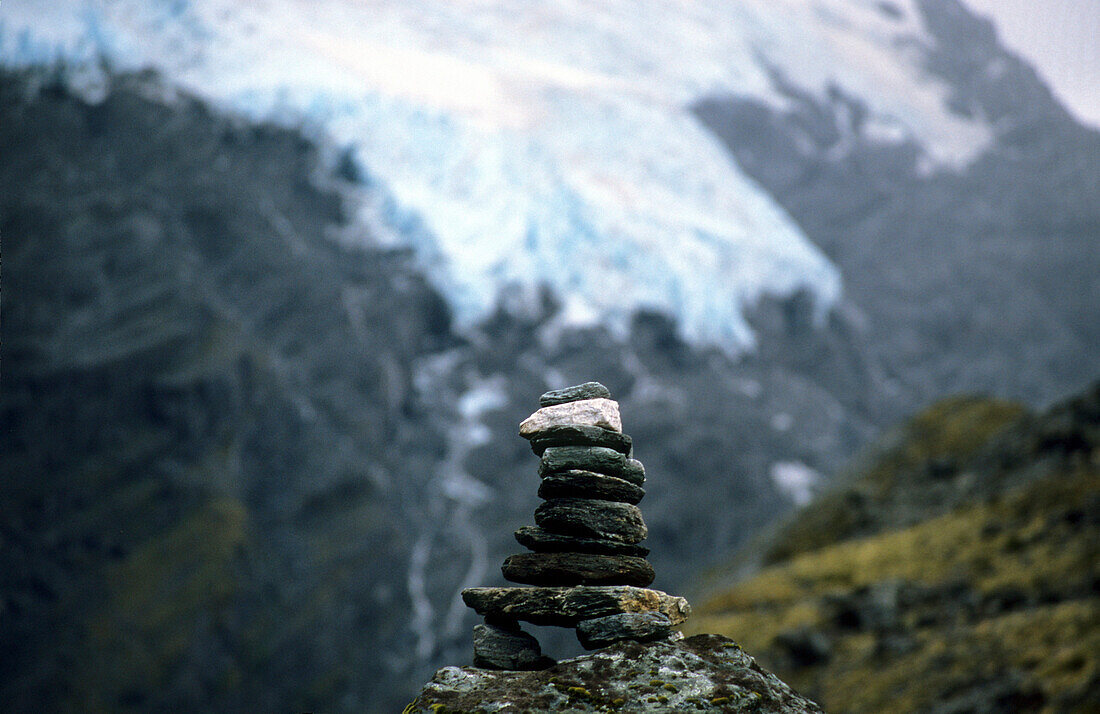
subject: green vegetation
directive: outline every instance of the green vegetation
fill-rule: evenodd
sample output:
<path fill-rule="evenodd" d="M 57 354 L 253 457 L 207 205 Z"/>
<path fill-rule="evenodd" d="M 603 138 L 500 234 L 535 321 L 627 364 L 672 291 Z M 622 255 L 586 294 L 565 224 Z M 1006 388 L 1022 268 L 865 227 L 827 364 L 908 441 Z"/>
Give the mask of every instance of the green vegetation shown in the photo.
<path fill-rule="evenodd" d="M 884 513 L 907 520 L 904 514 L 893 513 L 891 507 L 900 496 L 905 502 L 908 490 L 935 479 L 937 474 L 951 471 L 988 448 L 990 443 L 1019 423 L 1027 415 L 1024 407 L 1016 403 L 975 397 L 954 397 L 937 403 L 919 414 L 895 433 L 887 436 L 864 460 L 864 467 L 846 477 L 852 481 L 850 486 L 823 495 L 811 508 L 798 513 L 767 548 L 765 562 L 779 562 L 822 545 L 868 534 L 881 530 Z"/>
<path fill-rule="evenodd" d="M 1041 418 L 1028 417 L 1017 407 L 994 401 L 955 398 L 924 412 L 888 440 L 869 464 L 821 507 L 813 505 L 779 536 L 771 565 L 737 586 L 710 594 L 688 625 L 693 632 L 717 632 L 734 638 L 800 692 L 818 700 L 827 711 L 862 712 L 930 711 L 937 706 L 970 710 L 1092 712 L 1100 701 L 1100 444 L 1063 435 L 1057 439 L 1035 438 L 1071 412 L 1088 422 L 1069 431 L 1095 435 L 1090 410 L 1056 410 Z M 947 511 L 894 529 L 871 507 L 870 534 L 853 537 L 850 493 L 866 493 L 889 514 Z M 972 492 L 974 482 L 1011 485 L 974 503 L 939 509 L 920 502 L 930 480 L 947 491 Z"/>

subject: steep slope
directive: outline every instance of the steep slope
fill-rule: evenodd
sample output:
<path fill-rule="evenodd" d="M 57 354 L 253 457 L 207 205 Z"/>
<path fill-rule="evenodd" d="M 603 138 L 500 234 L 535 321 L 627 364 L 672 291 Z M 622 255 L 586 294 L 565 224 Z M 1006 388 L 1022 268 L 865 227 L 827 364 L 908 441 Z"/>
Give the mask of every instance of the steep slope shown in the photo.
<path fill-rule="evenodd" d="M 965 167 L 945 170 L 928 165 L 919 142 L 907 139 L 889 147 L 868 138 L 865 126 L 872 114 L 865 98 L 838 87 L 825 99 L 807 93 L 776 69 L 776 80 L 789 99 L 783 107 L 740 96 L 713 96 L 695 105 L 698 116 L 722 139 L 743 169 L 769 191 L 842 271 L 846 298 L 860 315 L 861 337 L 882 364 L 893 390 L 904 392 L 910 404 L 922 404 L 948 393 L 975 391 L 1034 402 L 1049 402 L 1095 378 L 1100 368 L 1100 328 L 1095 317 L 1100 291 L 1095 275 L 1100 262 L 1100 209 L 1093 197 L 1100 194 L 1100 133 L 1074 123 L 1031 68 L 999 46 L 993 26 L 968 14 L 956 0 L 922 0 L 916 4 L 933 42 L 923 61 L 929 74 L 951 87 L 946 102 L 959 115 L 984 117 L 995 134 L 986 151 Z"/>
<path fill-rule="evenodd" d="M 2 591 L 2 695 L 31 712 L 101 698 L 106 708 L 236 710 L 242 702 L 337 711 L 393 710 L 440 664 L 466 660 L 470 623 L 456 593 L 488 579 L 534 504 L 516 478 L 530 458 L 514 432 L 530 393 L 596 378 L 620 395 L 652 478 L 646 507 L 661 589 L 672 590 L 809 495 L 884 424 L 949 389 L 985 388 L 998 395 L 1046 401 L 1096 373 L 1096 138 L 1068 121 L 1029 70 L 1001 52 L 991 34 L 948 1 L 767 3 L 695 5 L 700 14 L 607 2 L 599 22 L 581 22 L 557 5 L 530 22 L 505 3 L 449 4 L 456 16 L 436 23 L 415 3 L 266 2 L 264 11 L 218 0 L 187 2 L 6 3 L 0 13 L 0 57 L 33 71 L 4 75 L 0 122 L 0 227 L 8 253 L 0 461 L 5 480 Z M 406 89 L 528 87 L 540 128 L 530 136 L 492 91 L 407 97 Z M 159 65 L 166 77 L 117 75 L 115 70 Z M 460 59 L 456 76 L 425 43 Z M 515 45 L 482 52 L 487 37 Z M 699 54 L 693 42 L 716 31 Z"/>
<path fill-rule="evenodd" d="M 3 389 L 0 393 L 0 467 L 4 473 L 1 594 L 7 616 L 0 627 L 4 663 L 0 692 L 12 710 L 104 708 L 137 711 L 187 707 L 230 712 L 245 700 L 261 707 L 385 712 L 404 702 L 438 665 L 468 659 L 470 618 L 456 595 L 463 587 L 492 582 L 491 567 L 516 547 L 508 533 L 529 519 L 534 491 L 516 482 L 531 458 L 514 425 L 529 412 L 528 395 L 594 376 L 614 388 L 631 414 L 651 476 L 647 509 L 660 585 L 671 590 L 697 564 L 719 556 L 790 505 L 791 499 L 770 476 L 778 457 L 823 471 L 871 433 L 852 387 L 860 382 L 840 323 L 814 329 L 808 303 L 762 303 L 754 316 L 762 346 L 777 338 L 798 347 L 789 361 L 740 360 L 682 342 L 671 319 L 651 312 L 635 317 L 625 338 L 600 327 L 573 329 L 560 320 L 562 306 L 547 292 L 536 309 L 507 301 L 478 329 L 455 334 L 448 309 L 406 252 L 363 247 L 371 238 L 345 220 L 377 186 L 350 188 L 355 166 L 285 130 L 218 115 L 151 76 L 116 76 L 97 102 L 70 93 L 62 71 L 2 75 L 0 230 L 6 250 Z M 778 429 L 770 426 L 776 412 L 808 415 Z M 717 493 L 729 501 L 739 517 L 709 507 Z"/>
<path fill-rule="evenodd" d="M 1018 406 L 974 399 L 943 403 L 914 418 L 818 507 L 810 506 L 757 548 L 766 548 L 768 567 L 737 585 L 713 587 L 691 628 L 733 636 L 788 681 L 830 709 L 855 712 L 918 711 L 1006 711 L 1087 712 L 1100 703 L 1100 411 L 1099 384 L 1084 395 L 1040 415 L 1025 414 Z"/>
<path fill-rule="evenodd" d="M 403 508 L 409 486 L 390 474 L 426 464 L 444 436 L 428 419 L 409 424 L 418 409 L 407 364 L 448 338 L 448 309 L 399 254 L 346 249 L 324 235 L 342 223 L 342 200 L 313 177 L 315 151 L 297 135 L 269 126 L 234 125 L 184 96 L 165 104 L 147 79 L 122 79 L 102 103 L 90 105 L 38 77 L 2 77 L 0 229 L 4 242 L 3 394 L 0 400 L 0 463 L 5 485 L 0 496 L 0 584 L 3 700 L 11 711 L 153 710 L 329 707 L 336 689 L 359 701 L 380 676 L 363 678 L 351 665 L 378 662 L 375 641 L 401 639 L 408 604 L 388 573 L 405 558 Z"/>

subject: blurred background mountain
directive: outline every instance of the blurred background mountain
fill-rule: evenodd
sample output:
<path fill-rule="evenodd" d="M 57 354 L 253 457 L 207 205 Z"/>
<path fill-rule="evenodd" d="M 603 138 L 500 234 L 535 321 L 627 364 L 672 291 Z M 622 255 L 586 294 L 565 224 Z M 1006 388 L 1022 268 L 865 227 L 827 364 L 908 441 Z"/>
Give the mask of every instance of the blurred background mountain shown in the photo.
<path fill-rule="evenodd" d="M 816 502 L 753 542 L 740 558 L 710 573 L 689 628 L 695 632 L 736 633 L 744 647 L 829 711 L 1011 712 L 1028 711 L 1091 712 L 1100 697 L 1100 383 L 1085 392 L 1038 415 L 1013 402 L 984 398 L 952 398 L 936 403 L 882 438 Z"/>
<path fill-rule="evenodd" d="M 515 430 L 543 390 L 597 378 L 613 391 L 651 479 L 644 504 L 659 589 L 699 591 L 706 605 L 694 627 L 723 631 L 836 710 L 1083 711 L 1096 704 L 1096 393 L 1084 391 L 1100 372 L 1100 134 L 1067 112 L 1032 68 L 1001 45 L 992 26 L 953 0 L 758 2 L 703 7 L 640 3 L 545 7 L 271 2 L 261 6 L 208 1 L 6 4 L 0 14 L 0 226 L 6 260 L 0 403 L 0 694 L 10 710 L 397 711 L 438 665 L 469 662 L 471 617 L 457 596 L 463 586 L 503 583 L 496 568 L 534 507 L 534 458 Z M 896 433 L 884 431 L 940 398 L 961 392 L 989 395 L 938 402 Z M 909 692 L 910 668 L 944 684 Z"/>

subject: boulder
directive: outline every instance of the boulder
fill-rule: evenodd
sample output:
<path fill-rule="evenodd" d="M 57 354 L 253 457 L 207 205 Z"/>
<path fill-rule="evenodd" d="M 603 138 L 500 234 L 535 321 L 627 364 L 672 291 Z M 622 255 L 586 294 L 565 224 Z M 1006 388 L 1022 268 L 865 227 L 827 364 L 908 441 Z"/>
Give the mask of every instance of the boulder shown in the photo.
<path fill-rule="evenodd" d="M 813 702 L 801 696 L 774 675 L 764 670 L 732 640 L 716 635 L 699 635 L 678 641 L 664 640 L 644 644 L 627 640 L 584 656 L 561 661 L 546 670 L 530 672 L 506 672 L 464 667 L 442 667 L 405 710 L 406 714 L 433 714 L 439 711 L 552 712 L 588 713 L 614 711 L 648 714 L 693 711 L 718 711 L 732 713 L 821 714 L 822 710 Z"/>

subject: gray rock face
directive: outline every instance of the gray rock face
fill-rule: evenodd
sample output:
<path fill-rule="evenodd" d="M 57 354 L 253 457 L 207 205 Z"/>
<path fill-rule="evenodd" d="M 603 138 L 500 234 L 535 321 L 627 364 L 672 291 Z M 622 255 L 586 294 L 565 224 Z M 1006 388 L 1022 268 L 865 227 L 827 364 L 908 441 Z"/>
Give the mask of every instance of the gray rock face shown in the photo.
<path fill-rule="evenodd" d="M 627 455 L 631 454 L 632 446 L 631 437 L 620 432 L 595 426 L 571 424 L 550 427 L 527 436 L 535 454 L 541 456 L 547 447 L 560 446 L 598 446 L 610 448 Z"/>
<path fill-rule="evenodd" d="M 588 471 L 573 470 L 543 477 L 537 495 L 546 500 L 558 498 L 583 498 L 622 502 L 632 504 L 640 503 L 646 492 L 639 486 L 620 478 Z"/>
<path fill-rule="evenodd" d="M 546 392 L 540 396 L 540 407 L 543 407 L 586 399 L 601 398 L 610 398 L 611 394 L 607 387 L 598 382 L 590 381 L 582 384 L 568 387 L 558 390 L 553 390 Z"/>
<path fill-rule="evenodd" d="M 647 644 L 625 641 L 594 653 L 560 662 L 545 670 L 534 672 L 503 672 L 464 667 L 441 668 L 405 711 L 409 714 L 433 714 L 437 711 L 538 712 L 605 712 L 609 710 L 648 714 L 702 710 L 739 713 L 820 714 L 821 708 L 763 669 L 733 641 L 717 635 L 700 635 L 675 642 L 666 640 Z"/>
<path fill-rule="evenodd" d="M 861 132 L 850 111 L 867 107 L 859 97 L 818 98 L 777 81 L 789 104 L 773 105 L 731 97 L 706 99 L 695 107 L 696 114 L 727 146 L 744 171 L 765 187 L 842 272 L 846 293 L 869 328 L 847 348 L 892 370 L 906 394 L 903 404 L 925 404 L 944 394 L 984 392 L 1044 404 L 1095 377 L 1100 321 L 1081 317 L 1100 303 L 1100 281 L 1095 280 L 1100 244 L 1095 239 L 1100 221 L 1100 134 L 1073 121 L 1054 100 L 1038 75 L 999 43 L 991 23 L 966 11 L 958 0 L 924 0 L 910 6 L 932 40 L 922 64 L 930 76 L 950 87 L 949 103 L 996 126 L 1011 120 L 1015 129 L 999 133 L 991 149 L 964 169 L 927 176 L 919 169 L 925 149 L 913 143 L 882 144 Z M 847 392 L 875 393 L 883 386 L 872 374 L 852 372 Z M 1002 256 L 991 271 L 989 261 L 969 258 L 974 245 L 982 244 L 984 254 Z M 832 377 L 818 364 L 814 380 L 826 385 L 844 373 L 831 364 Z M 787 349 L 805 350 L 810 343 L 799 341 Z M 815 359 L 806 350 L 794 359 Z"/>
<path fill-rule="evenodd" d="M 559 534 L 618 541 L 631 544 L 640 542 L 647 537 L 648 531 L 638 507 L 630 504 L 598 500 L 570 498 L 548 500 L 535 510 L 535 523 L 545 530 Z"/>
<path fill-rule="evenodd" d="M 657 590 L 627 586 L 583 586 L 579 587 L 488 587 L 468 588 L 462 591 L 463 602 L 482 616 L 526 621 L 536 625 L 551 625 L 571 627 L 582 621 L 625 612 L 661 612 L 668 616 L 673 626 L 684 622 L 690 613 L 690 607 L 684 598 L 669 595 Z"/>
<path fill-rule="evenodd" d="M 534 434 L 556 426 L 584 425 L 600 427 L 615 431 L 622 431 L 622 426 L 618 403 L 605 397 L 571 402 L 540 408 L 521 423 L 519 434 L 529 439 Z"/>
<path fill-rule="evenodd" d="M 652 583 L 655 576 L 653 568 L 645 559 L 633 556 L 559 552 L 555 553 L 526 553 L 509 556 L 503 563 L 502 572 L 506 579 L 513 582 L 535 585 L 563 586 L 580 585 L 628 585 L 644 587 Z"/>
<path fill-rule="evenodd" d="M 625 613 L 579 622 L 576 628 L 579 640 L 586 649 L 597 649 L 625 640 L 633 640 L 637 642 L 647 642 L 667 638 L 672 632 L 672 626 L 667 616 L 662 613 Z"/>
<path fill-rule="evenodd" d="M 564 535 L 548 532 L 536 526 L 525 526 L 515 531 L 515 538 L 524 547 L 537 552 L 568 552 L 591 553 L 614 555 L 631 555 L 641 557 L 648 555 L 650 549 L 637 544 L 629 544 L 616 541 Z"/>
<path fill-rule="evenodd" d="M 523 631 L 516 625 L 508 626 L 487 623 L 474 626 L 473 634 L 474 666 L 488 669 L 503 670 L 526 670 L 543 669 L 553 664 L 553 660 L 542 655 L 540 645 L 536 639 Z"/>

